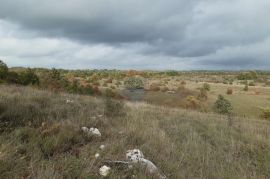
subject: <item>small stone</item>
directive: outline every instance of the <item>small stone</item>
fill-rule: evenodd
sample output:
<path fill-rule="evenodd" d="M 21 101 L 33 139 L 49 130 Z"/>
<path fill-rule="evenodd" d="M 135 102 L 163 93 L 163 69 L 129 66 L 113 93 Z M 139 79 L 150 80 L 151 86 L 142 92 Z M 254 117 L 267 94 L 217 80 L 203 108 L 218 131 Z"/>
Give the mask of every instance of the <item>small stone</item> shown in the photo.
<path fill-rule="evenodd" d="M 96 128 L 92 128 L 88 129 L 87 127 L 82 127 L 81 130 L 85 133 L 90 136 L 93 135 L 100 137 L 101 137 L 101 135 L 100 131 Z"/>
<path fill-rule="evenodd" d="M 83 127 L 81 128 L 83 132 L 88 133 L 89 131 L 90 130 L 86 127 Z"/>
<path fill-rule="evenodd" d="M 111 169 L 111 168 L 105 165 L 103 166 L 99 169 L 99 174 L 102 176 L 107 176 L 109 173 Z"/>
<path fill-rule="evenodd" d="M 98 154 L 97 152 L 95 155 L 95 158 L 99 158 L 100 156 L 99 152 Z"/>
<path fill-rule="evenodd" d="M 66 103 L 73 103 L 75 101 L 68 99 L 66 99 Z"/>
<path fill-rule="evenodd" d="M 106 149 L 105 148 L 105 145 L 100 145 L 99 149 L 100 148 L 102 150 Z"/>

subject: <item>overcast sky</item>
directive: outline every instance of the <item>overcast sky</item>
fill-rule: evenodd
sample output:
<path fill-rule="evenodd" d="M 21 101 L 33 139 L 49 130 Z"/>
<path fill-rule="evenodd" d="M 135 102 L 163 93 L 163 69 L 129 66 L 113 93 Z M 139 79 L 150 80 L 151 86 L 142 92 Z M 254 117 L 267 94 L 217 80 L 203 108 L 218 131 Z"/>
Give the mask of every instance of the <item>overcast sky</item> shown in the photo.
<path fill-rule="evenodd" d="M 9 0 L 0 0 L 0 59 L 4 60 L 9 66 L 50 67 L 76 69 L 98 68 L 117 69 L 156 69 L 160 70 L 169 69 L 183 70 L 200 69 L 210 69 L 214 70 L 221 69 L 237 70 L 248 69 L 270 69 L 270 0 L 133 0 Z"/>

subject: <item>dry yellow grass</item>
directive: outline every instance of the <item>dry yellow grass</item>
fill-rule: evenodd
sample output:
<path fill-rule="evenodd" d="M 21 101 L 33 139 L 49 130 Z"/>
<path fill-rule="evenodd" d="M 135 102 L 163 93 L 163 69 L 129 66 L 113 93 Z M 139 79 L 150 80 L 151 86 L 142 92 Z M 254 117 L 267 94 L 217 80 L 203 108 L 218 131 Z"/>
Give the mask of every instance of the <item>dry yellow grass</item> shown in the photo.
<path fill-rule="evenodd" d="M 103 99 L 76 95 L 56 94 L 45 91 L 41 91 L 30 88 L 11 86 L 0 86 L 0 107 L 6 106 L 1 112 L 0 119 L 11 119 L 14 114 L 17 120 L 31 118 L 40 122 L 35 121 L 31 124 L 24 123 L 9 131 L 1 133 L 0 138 L 0 178 L 18 178 L 30 176 L 34 178 L 99 178 L 98 170 L 105 160 L 124 160 L 126 150 L 137 148 L 143 152 L 147 159 L 152 161 L 170 178 L 270 178 L 270 122 L 253 119 L 234 118 L 232 127 L 228 126 L 227 117 L 210 113 L 208 114 L 186 110 L 155 106 L 143 103 L 127 103 L 124 108 L 126 115 L 109 117 L 104 116 L 105 106 Z M 142 171 L 136 169 L 132 170 L 113 168 L 109 178 L 147 178 Z M 59 132 L 44 138 L 40 132 L 41 122 L 50 121 L 61 125 Z M 100 139 L 92 138 L 86 140 L 79 130 L 81 126 L 96 127 L 101 131 L 102 135 Z M 104 151 L 98 150 L 101 143 L 106 146 Z M 94 156 L 97 151 L 101 154 L 97 160 Z M 71 99 L 73 103 L 67 103 L 65 99 Z M 51 155 L 44 155 L 44 151 L 48 154 L 55 152 Z"/>

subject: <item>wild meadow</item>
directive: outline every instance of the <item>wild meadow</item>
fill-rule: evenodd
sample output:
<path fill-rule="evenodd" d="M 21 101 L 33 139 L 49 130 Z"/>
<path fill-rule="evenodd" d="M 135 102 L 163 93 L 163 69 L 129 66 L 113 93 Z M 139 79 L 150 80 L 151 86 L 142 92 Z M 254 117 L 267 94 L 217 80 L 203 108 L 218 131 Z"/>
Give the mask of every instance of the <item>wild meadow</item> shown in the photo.
<path fill-rule="evenodd" d="M 140 167 L 130 167 L 109 162 L 114 161 L 126 161 L 126 151 L 132 149 L 138 149 L 143 152 L 144 157 L 154 163 L 161 173 L 168 178 L 270 178 L 270 137 L 269 106 L 270 99 L 269 72 L 170 72 L 108 71 L 75 71 L 61 70 L 12 68 L 5 70 L 6 74 L 1 76 L 0 95 L 0 178 L 132 178 L 155 178 Z M 100 136 L 88 135 L 82 131 L 82 127 L 99 129 Z M 109 174 L 105 177 L 100 175 L 100 168 L 104 165 L 108 165 L 111 169 Z"/>

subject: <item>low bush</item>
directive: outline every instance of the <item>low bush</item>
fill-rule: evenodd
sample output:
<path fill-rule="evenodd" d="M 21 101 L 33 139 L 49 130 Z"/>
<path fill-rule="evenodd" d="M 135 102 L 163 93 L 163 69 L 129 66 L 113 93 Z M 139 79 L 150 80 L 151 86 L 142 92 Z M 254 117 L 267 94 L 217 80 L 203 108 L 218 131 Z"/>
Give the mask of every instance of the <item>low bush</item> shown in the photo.
<path fill-rule="evenodd" d="M 135 89 L 142 89 L 144 85 L 143 82 L 143 80 L 141 78 L 137 77 L 128 77 L 124 82 L 124 84 L 127 89 L 132 89 L 130 90 Z"/>
<path fill-rule="evenodd" d="M 107 88 L 106 90 L 105 88 L 105 96 L 111 98 L 113 98 L 117 96 L 117 93 L 111 89 Z"/>
<path fill-rule="evenodd" d="M 196 97 L 192 96 L 187 96 L 185 100 L 185 108 L 190 109 L 198 109 L 200 106 L 200 102 Z"/>
<path fill-rule="evenodd" d="M 111 79 L 110 77 L 107 81 L 106 79 L 106 83 L 112 83 L 113 81 L 112 77 Z"/>
<path fill-rule="evenodd" d="M 111 97 L 107 97 L 105 100 L 105 109 L 104 111 L 106 116 L 109 117 L 114 117 L 125 116 L 126 112 L 125 114 L 125 106 L 123 102 L 124 101 L 119 100 L 115 100 L 110 98 Z"/>
<path fill-rule="evenodd" d="M 86 140 L 86 139 L 83 135 L 83 134 L 78 131 L 75 130 L 73 126 L 60 126 L 59 130 L 54 130 L 55 126 L 53 125 L 49 127 L 53 128 L 51 129 L 46 129 L 52 132 L 51 133 L 47 133 L 47 135 L 43 135 L 43 136 L 39 143 L 40 148 L 45 158 L 48 158 L 56 154 L 60 154 L 61 153 L 70 151 L 74 145 L 79 144 L 77 143 L 83 144 Z"/>
<path fill-rule="evenodd" d="M 233 93 L 233 89 L 231 88 L 227 88 L 227 92 L 225 92 L 229 95 L 232 95 Z"/>
<path fill-rule="evenodd" d="M 247 83 L 243 89 L 244 91 L 248 91 L 249 89 Z"/>
<path fill-rule="evenodd" d="M 181 85 L 186 85 L 186 81 L 181 81 Z"/>
<path fill-rule="evenodd" d="M 202 88 L 207 91 L 210 91 L 210 84 L 206 83 L 204 83 Z"/>
<path fill-rule="evenodd" d="M 165 86 L 161 88 L 161 91 L 164 92 L 169 91 L 169 88 L 166 86 Z"/>
<path fill-rule="evenodd" d="M 160 91 L 160 88 L 158 84 L 154 83 L 152 83 L 149 88 L 150 91 Z"/>
<path fill-rule="evenodd" d="M 216 101 L 214 105 L 214 110 L 217 112 L 221 114 L 228 114 L 232 113 L 233 108 L 230 102 L 221 95 L 219 95 L 217 100 Z"/>
<path fill-rule="evenodd" d="M 250 81 L 248 85 L 251 86 L 255 86 L 255 83 L 252 81 L 251 83 Z"/>
<path fill-rule="evenodd" d="M 199 96 L 198 94 L 198 99 L 202 101 L 205 100 L 209 99 L 208 98 L 207 90 L 205 88 L 201 88 L 200 91 Z"/>
<path fill-rule="evenodd" d="M 266 108 L 261 108 L 262 114 L 261 112 L 261 117 L 265 119 L 270 120 L 270 107 L 264 107 Z"/>

